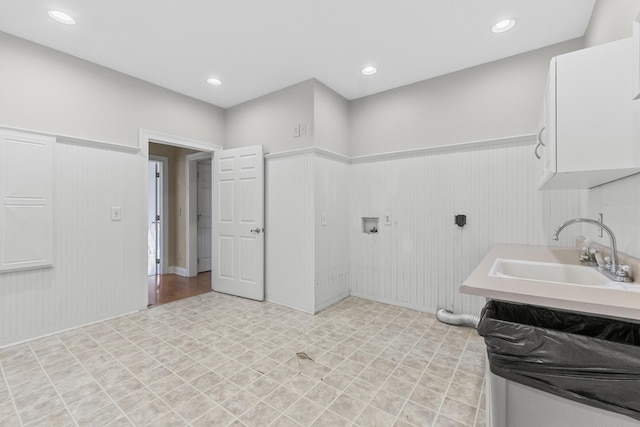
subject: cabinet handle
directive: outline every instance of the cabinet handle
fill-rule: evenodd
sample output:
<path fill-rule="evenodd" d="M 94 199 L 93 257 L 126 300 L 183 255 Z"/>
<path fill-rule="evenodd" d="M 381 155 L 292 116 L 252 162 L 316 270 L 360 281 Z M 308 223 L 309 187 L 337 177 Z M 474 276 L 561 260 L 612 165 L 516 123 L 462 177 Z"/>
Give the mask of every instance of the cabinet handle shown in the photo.
<path fill-rule="evenodd" d="M 540 145 L 544 146 L 544 144 L 539 143 L 536 147 L 534 151 L 535 157 L 536 155 L 536 158 L 540 160 L 541 158 L 539 154 L 538 153 L 538 149 L 540 146 Z"/>
<path fill-rule="evenodd" d="M 537 138 L 539 145 L 546 146 L 542 139 L 542 134 L 543 132 L 546 128 L 544 125 L 540 130 L 537 136 Z"/>

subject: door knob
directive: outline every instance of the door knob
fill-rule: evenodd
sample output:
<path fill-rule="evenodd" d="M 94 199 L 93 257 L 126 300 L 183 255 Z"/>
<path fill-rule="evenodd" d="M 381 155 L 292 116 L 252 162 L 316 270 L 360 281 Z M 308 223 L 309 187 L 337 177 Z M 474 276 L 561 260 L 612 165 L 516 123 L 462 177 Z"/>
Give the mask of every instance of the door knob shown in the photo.
<path fill-rule="evenodd" d="M 259 234 L 264 230 L 260 228 L 256 228 L 251 230 L 249 230 L 253 233 Z"/>

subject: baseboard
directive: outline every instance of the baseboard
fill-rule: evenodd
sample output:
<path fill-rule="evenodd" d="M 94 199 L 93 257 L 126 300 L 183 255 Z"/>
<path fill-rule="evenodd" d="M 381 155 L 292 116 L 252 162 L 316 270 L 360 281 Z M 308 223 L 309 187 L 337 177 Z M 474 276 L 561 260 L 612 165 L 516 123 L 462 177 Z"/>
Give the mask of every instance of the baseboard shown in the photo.
<path fill-rule="evenodd" d="M 430 307 L 424 307 L 409 303 L 397 301 L 396 300 L 378 297 L 362 294 L 351 292 L 350 295 L 354 297 L 377 302 L 383 303 L 396 306 L 413 310 L 435 314 L 438 308 Z"/>
<path fill-rule="evenodd" d="M 314 313 L 311 311 L 306 310 L 302 308 L 293 306 L 294 305 L 287 304 L 277 301 L 270 299 L 267 297 L 265 297 L 265 302 L 270 302 L 268 303 L 276 304 L 281 306 L 299 311 L 304 313 L 313 315 Z"/>
<path fill-rule="evenodd" d="M 187 276 L 187 273 L 186 268 L 174 266 L 170 266 L 169 269 L 169 274 L 174 274 L 179 275 L 185 277 Z"/>
<path fill-rule="evenodd" d="M 145 308 L 135 310 L 95 320 L 85 321 L 84 322 L 74 326 L 65 326 L 58 330 L 47 331 L 42 333 L 41 334 L 26 338 L 18 338 L 18 341 L 12 342 L 0 343 L 0 350 L 9 347 L 30 342 L 36 340 L 44 338 L 80 328 L 126 316 L 146 310 L 147 310 L 146 306 Z"/>
<path fill-rule="evenodd" d="M 318 306 L 316 306 L 315 311 L 316 314 L 321 311 L 324 310 L 346 298 L 350 295 L 349 291 L 347 291 L 323 303 Z"/>

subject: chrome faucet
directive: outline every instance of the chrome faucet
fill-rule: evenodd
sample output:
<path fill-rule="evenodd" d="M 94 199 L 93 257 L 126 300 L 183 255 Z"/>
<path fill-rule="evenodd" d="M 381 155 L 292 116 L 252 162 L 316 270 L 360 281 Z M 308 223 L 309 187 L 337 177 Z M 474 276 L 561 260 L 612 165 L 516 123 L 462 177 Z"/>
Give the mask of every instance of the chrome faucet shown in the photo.
<path fill-rule="evenodd" d="M 624 265 L 618 265 L 618 259 L 616 239 L 612 230 L 607 226 L 601 222 L 587 218 L 575 218 L 563 222 L 556 230 L 553 236 L 553 240 L 557 241 L 562 230 L 569 225 L 577 223 L 587 223 L 596 225 L 606 231 L 610 239 L 611 263 L 606 265 L 602 270 L 603 273 L 614 281 L 625 282 L 632 282 L 633 280 L 629 272 L 630 270 L 628 266 Z"/>

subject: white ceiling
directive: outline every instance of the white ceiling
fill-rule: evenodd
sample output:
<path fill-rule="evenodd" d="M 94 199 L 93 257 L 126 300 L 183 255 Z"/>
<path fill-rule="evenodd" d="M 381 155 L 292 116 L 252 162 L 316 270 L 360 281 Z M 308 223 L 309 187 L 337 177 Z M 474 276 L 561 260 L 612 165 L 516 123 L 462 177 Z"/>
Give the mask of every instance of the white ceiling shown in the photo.
<path fill-rule="evenodd" d="M 67 53 L 215 105 L 226 108 L 311 78 L 316 78 L 348 99 L 354 99 L 574 38 L 583 36 L 596 0 L 226 0 L 89 0 L 0 0 L 0 30 Z M 494 35 L 489 29 L 498 19 L 515 16 L 518 24 L 512 31 Z M 65 26 L 52 21 L 46 13 L 53 9 L 65 11 L 77 19 L 77 26 Z M 380 72 L 373 76 L 363 76 L 359 69 L 370 64 L 377 66 Z M 208 77 L 216 77 L 225 82 L 216 88 L 206 83 Z"/>

